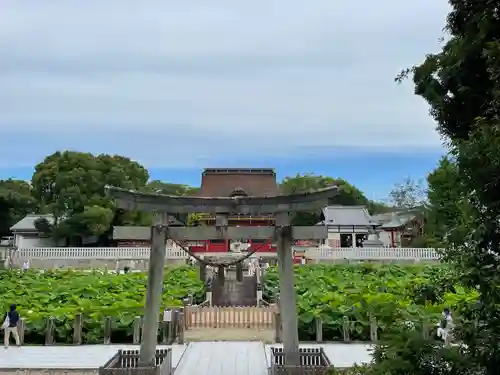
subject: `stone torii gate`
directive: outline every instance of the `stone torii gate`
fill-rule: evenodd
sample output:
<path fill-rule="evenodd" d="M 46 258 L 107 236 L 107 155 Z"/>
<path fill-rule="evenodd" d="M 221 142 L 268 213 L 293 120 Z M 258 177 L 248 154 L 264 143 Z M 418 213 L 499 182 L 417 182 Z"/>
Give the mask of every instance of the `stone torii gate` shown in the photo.
<path fill-rule="evenodd" d="M 149 262 L 147 291 L 144 318 L 143 333 L 140 350 L 140 365 L 154 364 L 158 326 L 158 316 L 160 308 L 166 249 L 165 243 L 168 237 L 180 243 L 187 240 L 198 241 L 215 238 L 226 239 L 273 239 L 277 242 L 280 297 L 280 310 L 282 321 L 285 364 L 299 365 L 299 347 L 296 299 L 294 284 L 292 244 L 294 240 L 327 239 L 327 226 L 291 226 L 291 217 L 294 212 L 309 211 L 327 206 L 329 198 L 336 196 L 338 190 L 336 186 L 311 192 L 297 194 L 266 197 L 190 197 L 149 194 L 106 186 L 107 193 L 115 202 L 117 207 L 126 210 L 151 212 L 155 215 L 151 231 L 151 249 Z M 182 214 L 197 213 L 208 213 L 216 216 L 216 227 L 169 227 L 168 214 Z M 276 216 L 275 226 L 249 227 L 228 227 L 228 216 L 233 214 L 248 215 L 270 214 Z"/>

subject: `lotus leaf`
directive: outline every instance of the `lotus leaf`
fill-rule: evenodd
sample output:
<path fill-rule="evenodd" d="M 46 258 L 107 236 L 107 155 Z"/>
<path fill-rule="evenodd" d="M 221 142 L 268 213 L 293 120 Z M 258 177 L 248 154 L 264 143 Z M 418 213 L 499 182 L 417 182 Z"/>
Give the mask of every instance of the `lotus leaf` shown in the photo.
<path fill-rule="evenodd" d="M 0 271 L 0 294 L 3 311 L 7 311 L 9 305 L 13 303 L 17 305 L 21 315 L 25 321 L 25 342 L 29 344 L 42 344 L 44 340 L 46 322 L 49 317 L 54 318 L 56 343 L 71 343 L 73 334 L 73 321 L 76 314 L 81 313 L 83 317 L 82 342 L 90 344 L 103 342 L 104 318 L 109 315 L 112 319 L 112 342 L 119 343 L 131 342 L 134 317 L 143 315 L 147 277 L 145 273 L 131 273 L 119 275 L 110 273 L 63 270 L 41 272 L 34 269 L 23 273 L 16 271 Z M 198 303 L 204 300 L 204 285 L 199 279 L 196 268 L 187 267 L 165 268 L 162 301 L 162 306 L 182 306 L 182 299 L 191 294 Z"/>
<path fill-rule="evenodd" d="M 375 317 L 381 332 L 398 320 L 424 320 L 438 322 L 440 313 L 445 306 L 455 309 L 462 304 L 477 300 L 477 293 L 457 285 L 453 271 L 445 265 L 389 265 L 361 263 L 346 265 L 296 265 L 295 270 L 295 285 L 297 293 L 297 308 L 299 316 L 299 335 L 301 340 L 313 341 L 315 333 L 315 317 L 321 317 L 323 321 L 323 340 L 337 340 L 342 338 L 343 317 L 347 315 L 351 326 L 351 339 L 366 341 L 370 339 L 370 316 Z M 276 299 L 279 289 L 277 269 L 272 267 L 265 275 L 263 285 L 264 298 L 270 303 Z"/>

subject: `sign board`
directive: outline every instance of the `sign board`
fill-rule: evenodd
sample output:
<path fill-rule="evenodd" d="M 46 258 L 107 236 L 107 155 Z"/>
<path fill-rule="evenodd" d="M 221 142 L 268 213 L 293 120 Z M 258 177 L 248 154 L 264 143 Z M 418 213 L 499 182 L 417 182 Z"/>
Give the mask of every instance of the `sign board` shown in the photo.
<path fill-rule="evenodd" d="M 172 313 L 171 309 L 165 309 L 163 315 L 163 321 L 166 322 L 171 322 L 172 320 Z"/>

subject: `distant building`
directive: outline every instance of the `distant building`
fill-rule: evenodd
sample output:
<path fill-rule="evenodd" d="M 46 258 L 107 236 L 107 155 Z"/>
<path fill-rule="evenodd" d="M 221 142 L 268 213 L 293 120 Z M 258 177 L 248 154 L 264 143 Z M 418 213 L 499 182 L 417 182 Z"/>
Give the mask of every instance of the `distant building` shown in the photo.
<path fill-rule="evenodd" d="M 29 214 L 11 227 L 10 229 L 13 234 L 14 239 L 13 244 L 18 248 L 52 247 L 65 245 L 63 240 L 57 245 L 52 238 L 41 233 L 35 228 L 35 221 L 42 218 L 46 219 L 51 225 L 55 221 L 52 215 Z"/>
<path fill-rule="evenodd" d="M 11 227 L 10 229 L 13 235 L 13 245 L 19 248 L 55 247 L 67 246 L 66 239 L 61 239 L 57 242 L 49 235 L 40 232 L 35 226 L 36 219 L 46 219 L 50 224 L 54 224 L 54 217 L 49 214 L 29 214 Z M 82 239 L 82 245 L 94 244 L 97 240 L 97 236 L 90 236 Z"/>
<path fill-rule="evenodd" d="M 201 178 L 201 186 L 199 191 L 196 195 L 202 197 L 273 196 L 280 194 L 274 169 L 266 168 L 208 168 L 203 171 Z M 237 240 L 227 240 L 214 238 L 201 241 L 188 241 L 182 246 L 188 246 L 194 252 L 204 253 L 215 252 L 246 251 L 258 248 L 257 252 L 264 252 L 277 251 L 271 240 L 250 239 L 244 238 Z M 119 246 L 150 246 L 150 227 L 118 227 L 114 228 L 113 238 Z M 247 215 L 232 215 L 228 217 L 229 226 L 266 226 L 273 225 L 275 221 L 274 216 L 262 214 L 257 216 Z M 208 214 L 200 213 L 198 217 L 199 225 L 215 226 L 215 216 Z M 172 218 L 171 225 L 177 225 L 176 219 Z M 166 246 L 173 246 L 170 242 Z"/>
<path fill-rule="evenodd" d="M 424 224 L 422 215 L 418 212 L 406 211 L 400 212 L 392 212 L 383 214 L 373 215 L 372 218 L 378 225 L 379 235 L 380 240 L 382 240 L 386 246 L 393 247 L 402 247 L 410 245 L 413 240 L 423 234 L 423 226 Z"/>
<path fill-rule="evenodd" d="M 208 168 L 203 171 L 200 190 L 197 195 L 202 197 L 275 196 L 280 194 L 274 169 L 268 168 Z M 228 222 L 229 226 L 268 226 L 274 224 L 275 220 L 273 215 L 262 214 L 257 216 L 247 215 L 232 215 L 228 217 Z M 232 242 L 219 239 L 208 239 L 202 243 L 193 244 L 192 250 L 202 252 L 224 252 L 232 249 Z M 248 239 L 243 238 L 238 241 L 238 247 L 248 250 L 258 248 L 257 252 L 266 252 L 273 251 L 272 241 L 268 240 Z M 202 214 L 200 217 L 200 224 L 212 226 L 215 225 L 215 216 L 208 214 Z"/>
<path fill-rule="evenodd" d="M 333 205 L 325 207 L 323 212 L 325 220 L 318 224 L 327 226 L 328 232 L 328 238 L 324 244 L 333 247 L 363 247 L 363 240 L 366 240 L 370 231 L 377 227 L 377 223 L 373 221 L 366 207 L 364 206 L 353 206 Z"/>

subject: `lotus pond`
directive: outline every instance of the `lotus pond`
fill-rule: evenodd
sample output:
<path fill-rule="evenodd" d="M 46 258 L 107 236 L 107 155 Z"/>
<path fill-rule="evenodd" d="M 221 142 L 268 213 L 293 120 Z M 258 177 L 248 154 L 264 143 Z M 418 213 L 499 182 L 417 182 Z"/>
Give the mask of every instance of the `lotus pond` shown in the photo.
<path fill-rule="evenodd" d="M 82 338 L 84 343 L 102 343 L 104 318 L 108 316 L 112 317 L 112 342 L 132 342 L 133 320 L 143 312 L 147 279 L 145 273 L 132 273 L 120 275 L 98 272 L 86 272 L 71 270 L 60 270 L 47 272 L 29 271 L 25 273 L 0 271 L 0 294 L 3 311 L 7 311 L 9 304 L 16 303 L 25 322 L 25 342 L 29 344 L 43 344 L 47 317 L 53 317 L 55 322 L 55 342 L 60 343 L 72 343 L 74 317 L 78 312 L 83 314 L 83 327 Z M 197 270 L 190 267 L 165 268 L 162 301 L 162 306 L 182 306 L 182 299 L 192 294 L 198 303 L 204 300 L 204 285 L 199 280 Z"/>
<path fill-rule="evenodd" d="M 328 340 L 342 340 L 343 317 L 347 316 L 352 323 L 351 338 L 355 340 L 369 340 L 370 315 L 375 317 L 382 332 L 396 321 L 427 317 L 438 320 L 443 307 L 448 306 L 453 309 L 463 304 L 477 299 L 477 293 L 466 290 L 454 282 L 455 277 L 450 269 L 441 265 L 429 266 L 377 265 L 364 263 L 353 265 L 322 265 L 300 266 L 295 267 L 300 339 L 313 340 L 315 332 L 314 318 L 321 317 L 323 321 L 323 339 Z M 143 314 L 146 286 L 146 273 L 132 273 L 120 275 L 70 270 L 43 272 L 32 271 L 22 274 L 18 272 L 0 271 L 0 284 L 1 308 L 6 311 L 9 304 L 16 303 L 25 322 L 25 342 L 29 344 L 43 344 L 47 317 L 53 317 L 55 322 L 55 341 L 62 344 L 72 342 L 74 316 L 78 313 L 83 313 L 83 343 L 103 343 L 104 318 L 109 315 L 112 319 L 112 343 L 132 343 L 133 323 L 135 317 Z M 197 268 L 186 267 L 166 268 L 162 298 L 162 306 L 182 306 L 182 299 L 192 293 L 197 304 L 204 300 L 205 292 L 203 283 L 199 281 Z M 265 300 L 271 301 L 276 298 L 278 290 L 278 277 L 276 269 L 272 268 L 265 275 L 263 287 Z"/>
<path fill-rule="evenodd" d="M 443 265 L 384 265 L 369 263 L 360 263 L 353 265 L 321 265 L 299 266 L 295 267 L 295 279 L 297 295 L 297 305 L 299 316 L 299 335 L 301 340 L 313 340 L 315 336 L 315 318 L 320 316 L 323 321 L 323 340 L 342 340 L 343 317 L 347 316 L 351 324 L 351 339 L 368 341 L 370 337 L 370 315 L 375 317 L 381 333 L 397 321 L 424 320 L 438 323 L 442 310 L 445 306 L 455 310 L 460 305 L 477 300 L 477 292 L 468 290 L 456 284 L 452 270 Z M 266 274 L 263 285 L 264 298 L 270 302 L 275 300 L 279 290 L 277 270 L 273 268 Z"/>

